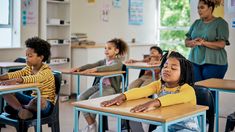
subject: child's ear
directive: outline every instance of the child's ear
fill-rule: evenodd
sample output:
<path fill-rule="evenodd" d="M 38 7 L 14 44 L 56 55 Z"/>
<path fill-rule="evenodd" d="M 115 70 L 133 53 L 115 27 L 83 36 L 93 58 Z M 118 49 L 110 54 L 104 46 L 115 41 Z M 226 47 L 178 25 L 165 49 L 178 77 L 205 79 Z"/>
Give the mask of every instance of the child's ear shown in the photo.
<path fill-rule="evenodd" d="M 119 53 L 119 49 L 116 49 L 115 52 L 115 54 L 118 54 Z"/>
<path fill-rule="evenodd" d="M 44 58 L 44 56 L 42 55 L 40 56 L 39 56 L 41 60 L 41 62 Z"/>

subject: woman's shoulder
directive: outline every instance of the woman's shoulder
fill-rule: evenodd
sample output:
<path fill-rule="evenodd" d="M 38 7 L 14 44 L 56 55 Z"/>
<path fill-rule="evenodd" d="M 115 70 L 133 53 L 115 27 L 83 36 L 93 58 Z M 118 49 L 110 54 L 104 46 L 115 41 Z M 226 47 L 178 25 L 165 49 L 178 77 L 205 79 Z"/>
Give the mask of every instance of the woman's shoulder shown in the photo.
<path fill-rule="evenodd" d="M 215 20 L 216 23 L 219 24 L 229 24 L 221 17 L 216 17 Z"/>

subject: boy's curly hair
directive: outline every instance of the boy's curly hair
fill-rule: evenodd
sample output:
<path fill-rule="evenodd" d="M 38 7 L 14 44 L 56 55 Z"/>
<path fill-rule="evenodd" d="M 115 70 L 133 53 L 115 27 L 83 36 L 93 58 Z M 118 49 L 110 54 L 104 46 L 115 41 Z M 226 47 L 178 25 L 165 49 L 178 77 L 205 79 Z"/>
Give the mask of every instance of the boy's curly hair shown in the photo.
<path fill-rule="evenodd" d="M 34 49 L 34 52 L 37 53 L 38 56 L 42 56 L 41 55 L 43 56 L 43 60 L 42 61 L 44 62 L 49 61 L 50 55 L 51 57 L 51 53 L 50 51 L 51 45 L 46 41 L 38 37 L 34 37 L 27 39 L 25 42 L 25 44 L 27 48 L 30 48 Z"/>

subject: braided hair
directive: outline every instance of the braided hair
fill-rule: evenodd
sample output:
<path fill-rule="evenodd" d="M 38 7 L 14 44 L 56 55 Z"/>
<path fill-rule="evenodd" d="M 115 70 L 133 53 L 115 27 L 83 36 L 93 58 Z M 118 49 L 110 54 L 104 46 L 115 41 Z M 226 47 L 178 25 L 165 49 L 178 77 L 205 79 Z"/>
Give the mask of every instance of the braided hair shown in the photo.
<path fill-rule="evenodd" d="M 190 85 L 191 86 L 195 85 L 194 84 L 193 71 L 193 67 L 190 61 L 188 60 L 182 55 L 178 52 L 172 51 L 168 51 L 163 55 L 162 60 L 160 67 L 161 71 L 163 67 L 168 58 L 175 58 L 179 61 L 180 65 L 181 72 L 180 74 L 179 85 L 181 86 L 185 84 L 186 83 Z M 161 79 L 162 84 L 166 83 Z"/>

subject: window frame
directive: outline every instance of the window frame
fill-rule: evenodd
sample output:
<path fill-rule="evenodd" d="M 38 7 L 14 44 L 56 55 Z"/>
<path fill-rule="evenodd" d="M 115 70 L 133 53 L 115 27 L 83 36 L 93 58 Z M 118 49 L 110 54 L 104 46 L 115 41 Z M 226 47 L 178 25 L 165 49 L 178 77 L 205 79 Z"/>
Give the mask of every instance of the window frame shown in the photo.
<path fill-rule="evenodd" d="M 168 31 L 170 30 L 175 31 L 188 31 L 190 27 L 190 25 L 186 27 L 178 26 L 161 26 L 161 6 L 160 8 L 161 4 L 161 0 L 157 0 L 156 4 L 157 4 L 156 6 L 157 10 L 156 8 L 157 12 L 156 15 L 157 15 L 156 17 L 157 21 L 156 19 L 157 24 L 156 29 L 156 38 L 158 45 L 161 45 L 161 43 L 167 43 L 171 45 L 175 45 L 184 43 L 184 40 L 180 41 L 169 41 L 161 40 L 160 37 L 160 32 L 165 30 L 165 31 L 169 30 Z"/>
<path fill-rule="evenodd" d="M 8 17 L 9 21 L 8 19 L 9 23 L 7 24 L 0 24 L 0 28 L 12 28 L 13 26 L 12 27 L 13 23 L 13 4 L 12 0 L 8 0 L 9 2 L 9 16 Z"/>

